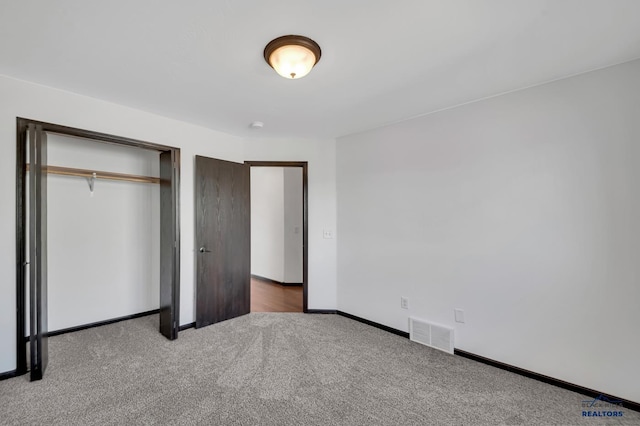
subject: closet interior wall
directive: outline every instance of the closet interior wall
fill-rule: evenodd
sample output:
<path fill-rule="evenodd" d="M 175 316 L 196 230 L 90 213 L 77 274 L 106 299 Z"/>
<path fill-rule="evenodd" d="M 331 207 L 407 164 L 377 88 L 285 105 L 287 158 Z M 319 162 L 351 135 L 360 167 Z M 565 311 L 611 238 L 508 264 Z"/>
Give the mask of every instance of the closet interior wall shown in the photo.
<path fill-rule="evenodd" d="M 49 332 L 153 310 L 159 309 L 160 209 L 160 189 L 159 184 L 101 179 L 95 179 L 92 192 L 88 181 L 85 177 L 48 174 L 48 312 Z M 159 176 L 159 152 L 48 133 L 48 165 L 147 176 Z M 28 319 L 25 334 L 29 334 Z"/>

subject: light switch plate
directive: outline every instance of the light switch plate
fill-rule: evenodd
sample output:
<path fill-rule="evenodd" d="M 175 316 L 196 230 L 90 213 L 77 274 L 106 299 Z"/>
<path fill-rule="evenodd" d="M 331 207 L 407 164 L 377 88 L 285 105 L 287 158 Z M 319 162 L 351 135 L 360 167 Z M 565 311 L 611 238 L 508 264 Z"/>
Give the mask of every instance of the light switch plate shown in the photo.
<path fill-rule="evenodd" d="M 464 315 L 464 311 L 461 309 L 454 309 L 455 321 L 459 323 L 465 323 Z"/>

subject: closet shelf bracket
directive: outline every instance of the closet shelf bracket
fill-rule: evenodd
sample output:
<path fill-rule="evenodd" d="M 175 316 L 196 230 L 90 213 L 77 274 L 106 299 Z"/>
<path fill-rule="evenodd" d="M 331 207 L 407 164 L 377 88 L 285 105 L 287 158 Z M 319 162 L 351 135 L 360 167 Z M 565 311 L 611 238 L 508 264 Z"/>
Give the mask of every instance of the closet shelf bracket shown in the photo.
<path fill-rule="evenodd" d="M 94 186 L 97 175 L 94 171 L 91 176 L 86 178 L 87 181 L 90 189 L 91 194 L 93 197 L 94 190 Z"/>

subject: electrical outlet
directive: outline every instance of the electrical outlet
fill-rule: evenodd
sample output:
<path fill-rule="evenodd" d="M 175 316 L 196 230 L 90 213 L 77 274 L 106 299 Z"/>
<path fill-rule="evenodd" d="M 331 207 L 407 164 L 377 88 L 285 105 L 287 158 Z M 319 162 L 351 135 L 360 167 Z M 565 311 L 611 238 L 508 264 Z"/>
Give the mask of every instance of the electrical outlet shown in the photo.
<path fill-rule="evenodd" d="M 332 239 L 333 237 L 333 231 L 330 229 L 324 229 L 323 232 L 323 238 L 326 239 Z"/>
<path fill-rule="evenodd" d="M 459 323 L 465 323 L 464 315 L 464 311 L 461 309 L 454 309 L 455 321 Z"/>
<path fill-rule="evenodd" d="M 401 297 L 401 305 L 400 305 L 402 309 L 409 309 L 409 299 L 405 297 Z"/>

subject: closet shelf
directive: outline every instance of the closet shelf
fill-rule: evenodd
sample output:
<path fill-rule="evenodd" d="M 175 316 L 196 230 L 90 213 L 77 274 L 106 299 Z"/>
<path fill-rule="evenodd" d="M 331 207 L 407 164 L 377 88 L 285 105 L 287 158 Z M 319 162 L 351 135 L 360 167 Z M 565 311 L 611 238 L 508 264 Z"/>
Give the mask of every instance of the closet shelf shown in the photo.
<path fill-rule="evenodd" d="M 98 179 L 104 179 L 145 183 L 160 184 L 160 178 L 156 177 L 136 175 L 110 172 L 89 170 L 47 165 L 46 170 L 47 174 L 52 174 L 90 178 L 94 177 Z M 26 164 L 26 170 L 29 171 L 29 164 Z"/>

